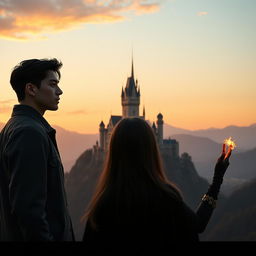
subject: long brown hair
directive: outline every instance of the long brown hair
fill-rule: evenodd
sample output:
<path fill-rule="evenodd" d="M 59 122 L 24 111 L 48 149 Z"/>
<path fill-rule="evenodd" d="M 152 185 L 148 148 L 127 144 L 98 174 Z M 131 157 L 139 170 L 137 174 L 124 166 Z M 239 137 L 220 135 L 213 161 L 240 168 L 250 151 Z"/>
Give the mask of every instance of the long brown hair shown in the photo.
<path fill-rule="evenodd" d="M 109 147 L 103 170 L 98 181 L 95 192 L 90 203 L 86 213 L 81 219 L 88 218 L 93 226 L 96 227 L 94 219 L 94 214 L 97 208 L 103 204 L 108 206 L 109 200 L 114 200 L 115 208 L 125 207 L 129 211 L 132 207 L 141 206 L 148 195 L 148 191 L 154 187 L 166 192 L 177 201 L 181 201 L 182 197 L 177 187 L 167 179 L 164 171 L 161 157 L 156 139 L 152 129 L 148 123 L 142 119 L 138 118 L 123 118 L 118 122 L 113 130 L 110 140 Z"/>

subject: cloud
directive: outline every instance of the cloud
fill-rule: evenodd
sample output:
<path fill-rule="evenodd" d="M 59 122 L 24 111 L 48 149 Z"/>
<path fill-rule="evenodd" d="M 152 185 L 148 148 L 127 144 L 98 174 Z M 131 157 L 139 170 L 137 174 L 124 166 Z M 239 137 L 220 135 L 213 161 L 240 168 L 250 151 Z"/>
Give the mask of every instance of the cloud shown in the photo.
<path fill-rule="evenodd" d="M 208 15 L 208 12 L 204 11 L 200 11 L 202 12 L 198 12 L 197 15 L 198 16 L 204 16 Z"/>
<path fill-rule="evenodd" d="M 44 0 L 40 1 L 30 0 L 0 0 L 0 37 L 13 39 L 26 40 L 35 37 L 41 37 L 41 34 L 72 29 L 87 23 L 96 23 L 117 22 L 126 19 L 126 14 L 130 12 L 138 15 L 155 12 L 160 8 L 161 0 L 79 0 Z"/>

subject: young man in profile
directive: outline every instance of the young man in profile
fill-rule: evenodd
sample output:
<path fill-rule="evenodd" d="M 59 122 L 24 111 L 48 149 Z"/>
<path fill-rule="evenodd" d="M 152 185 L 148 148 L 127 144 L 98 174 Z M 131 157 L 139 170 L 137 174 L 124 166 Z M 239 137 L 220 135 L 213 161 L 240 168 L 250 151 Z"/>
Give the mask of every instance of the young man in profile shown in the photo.
<path fill-rule="evenodd" d="M 55 137 L 56 132 L 43 117 L 45 111 L 49 110 L 56 111 L 58 107 L 60 96 L 63 93 L 59 86 L 61 62 L 56 59 L 31 59 L 23 61 L 14 68 L 11 74 L 10 83 L 17 95 L 19 104 L 14 106 L 11 117 L 1 132 L 0 137 L 0 241 L 74 241 L 74 237 L 71 220 L 68 210 L 64 182 L 64 173 L 62 164 Z"/>

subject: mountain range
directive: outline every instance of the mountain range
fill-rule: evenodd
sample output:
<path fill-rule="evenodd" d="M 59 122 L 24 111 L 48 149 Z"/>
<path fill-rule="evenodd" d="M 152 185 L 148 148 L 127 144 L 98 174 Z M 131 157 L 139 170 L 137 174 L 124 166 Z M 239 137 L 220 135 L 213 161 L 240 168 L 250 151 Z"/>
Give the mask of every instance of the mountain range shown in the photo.
<path fill-rule="evenodd" d="M 179 143 L 180 154 L 187 152 L 191 156 L 199 175 L 208 179 L 212 177 L 214 165 L 221 152 L 221 145 L 224 139 L 232 135 L 237 144 L 237 148 L 232 153 L 230 166 L 226 175 L 227 178 L 233 179 L 233 182 L 240 180 L 247 180 L 256 177 L 255 167 L 256 165 L 256 124 L 253 124 L 247 127 L 229 126 L 222 129 L 211 128 L 209 129 L 192 131 L 175 127 L 165 124 L 164 127 L 164 138 L 170 137 L 177 140 Z M 69 172 L 72 167 L 80 155 L 86 150 L 93 147 L 99 138 L 99 134 L 83 134 L 66 130 L 59 126 L 53 126 L 57 131 L 57 140 L 63 163 L 65 172 Z M 1 130 L 4 124 L 0 122 L 0 128 Z"/>
<path fill-rule="evenodd" d="M 178 128 L 165 124 L 164 127 L 164 137 L 166 138 L 170 137 L 179 141 L 180 149 L 180 153 L 187 152 L 191 155 L 194 162 L 202 162 L 215 160 L 221 151 L 221 145 L 224 139 L 231 136 L 236 141 L 237 147 L 234 152 L 235 154 L 256 148 L 256 123 L 247 127 L 229 126 L 222 129 L 218 129 L 212 128 L 204 130 L 198 130 L 192 131 Z M 99 134 L 83 134 L 66 130 L 58 126 L 53 126 L 57 131 L 58 144 L 61 152 L 64 163 L 67 167 L 65 172 L 69 171 L 71 166 L 83 151 L 93 146 L 99 138 Z"/>
<path fill-rule="evenodd" d="M 252 149 L 256 147 L 256 123 L 253 124 L 249 126 L 233 126 L 235 125 L 228 126 L 224 128 L 214 128 L 195 130 L 187 130 L 174 127 L 167 124 L 165 124 L 164 129 L 164 131 L 165 137 L 172 136 L 176 134 L 185 134 L 202 137 L 208 138 L 218 143 L 223 143 L 224 139 L 231 136 L 235 141 L 238 147 L 241 151 L 243 150 L 247 150 Z"/>
<path fill-rule="evenodd" d="M 222 129 L 211 128 L 206 130 L 202 130 L 192 131 L 178 128 L 165 124 L 164 129 L 165 138 L 170 137 L 177 140 L 179 143 L 180 156 L 183 152 L 187 152 L 191 157 L 197 171 L 200 176 L 206 178 L 210 183 L 213 173 L 215 163 L 221 152 L 223 139 L 231 136 L 235 139 L 237 146 L 233 152 L 230 161 L 230 165 L 223 182 L 222 190 L 225 195 L 228 195 L 248 181 L 256 177 L 256 125 L 254 124 L 247 127 L 229 126 Z M 99 137 L 99 134 L 82 134 L 75 132 L 68 131 L 58 126 L 53 126 L 57 131 L 57 135 L 58 143 L 62 157 L 65 171 L 69 172 L 74 165 L 79 156 L 86 150 L 90 148 L 95 144 Z"/>
<path fill-rule="evenodd" d="M 256 241 L 256 222 L 255 218 L 256 214 L 256 179 L 254 179 L 249 182 L 245 184 L 240 188 L 235 191 L 227 198 L 221 202 L 219 202 L 211 219 L 205 231 L 201 236 L 201 240 L 206 241 Z"/>
<path fill-rule="evenodd" d="M 216 157 L 221 153 L 221 145 L 224 139 L 231 136 L 236 141 L 237 147 L 233 154 L 244 152 L 256 148 L 256 123 L 247 127 L 229 126 L 222 129 L 211 128 L 204 130 L 197 130 L 193 131 L 175 127 L 165 124 L 164 127 L 164 137 L 166 138 L 170 137 L 179 141 L 180 149 L 180 153 L 184 152 L 188 152 L 197 166 L 197 163 L 203 163 L 216 160 Z M 68 172 L 74 164 L 76 160 L 86 149 L 91 148 L 99 138 L 99 134 L 84 134 L 70 131 L 58 126 L 53 126 L 57 131 L 57 138 L 60 151 L 63 159 L 65 172 Z"/>
<path fill-rule="evenodd" d="M 223 139 L 231 136 L 235 139 L 237 146 L 233 152 L 230 161 L 231 163 L 229 168 L 225 177 L 223 189 L 229 194 L 235 187 L 238 187 L 246 181 L 252 178 L 256 177 L 256 171 L 254 167 L 256 166 L 256 124 L 247 127 L 229 126 L 222 129 L 215 129 L 213 128 L 206 130 L 191 131 L 170 126 L 166 124 L 164 127 L 166 136 L 177 140 L 179 143 L 180 154 L 187 152 L 191 156 L 196 169 L 200 176 L 204 177 L 210 180 L 212 176 L 215 163 L 221 152 Z M 100 136 L 97 134 L 82 134 L 75 132 L 68 131 L 58 126 L 53 126 L 57 131 L 57 135 L 58 143 L 66 172 L 69 172 L 79 156 L 87 149 L 92 148 Z M 183 131 L 183 135 L 179 133 Z"/>

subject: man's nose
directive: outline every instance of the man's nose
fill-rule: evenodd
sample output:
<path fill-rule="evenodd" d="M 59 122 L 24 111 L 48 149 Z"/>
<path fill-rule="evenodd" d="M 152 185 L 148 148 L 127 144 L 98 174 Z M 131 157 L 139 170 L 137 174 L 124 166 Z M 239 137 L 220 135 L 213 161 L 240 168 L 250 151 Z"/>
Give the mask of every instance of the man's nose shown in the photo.
<path fill-rule="evenodd" d="M 59 95 L 63 94 L 63 92 L 58 86 L 57 91 L 58 96 Z"/>

